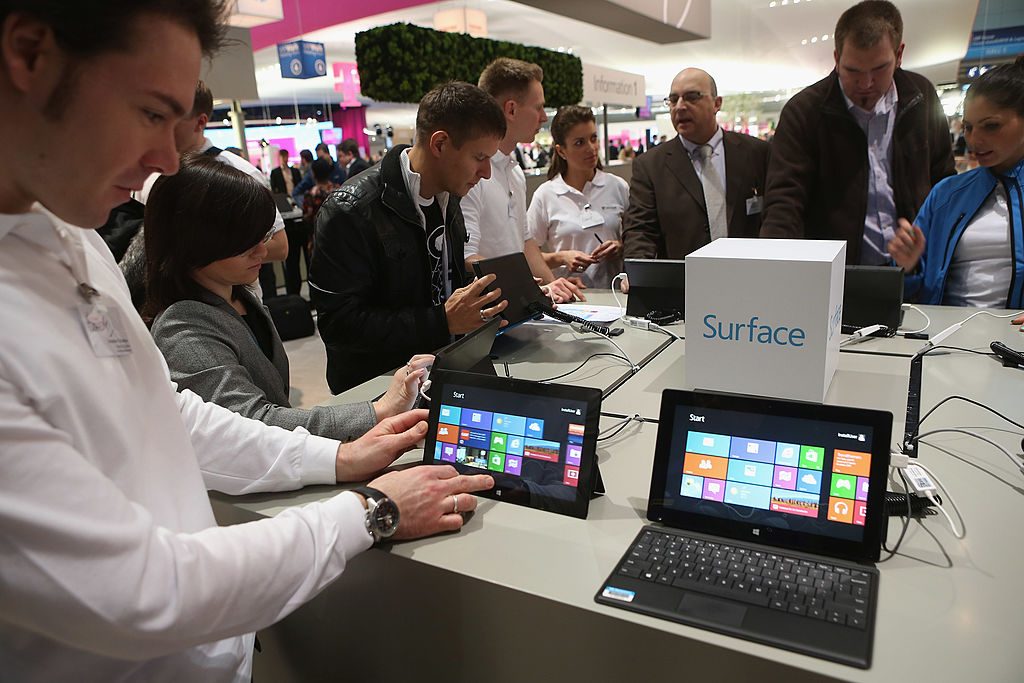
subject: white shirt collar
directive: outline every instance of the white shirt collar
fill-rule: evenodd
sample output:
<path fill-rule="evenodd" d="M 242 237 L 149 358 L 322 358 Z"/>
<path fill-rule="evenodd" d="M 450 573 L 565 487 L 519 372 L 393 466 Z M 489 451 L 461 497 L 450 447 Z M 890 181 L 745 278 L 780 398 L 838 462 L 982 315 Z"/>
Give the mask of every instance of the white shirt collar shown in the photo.
<path fill-rule="evenodd" d="M 560 174 L 551 180 L 553 190 L 559 195 L 572 194 L 582 194 L 574 188 L 566 183 L 563 176 Z M 602 187 L 606 184 L 607 178 L 607 174 L 600 169 L 597 169 L 594 178 L 586 184 L 598 187 Z M 584 191 L 587 187 L 585 184 Z"/>
<path fill-rule="evenodd" d="M 403 175 L 407 190 L 414 202 L 420 206 L 430 206 L 433 202 L 434 198 L 426 199 L 420 195 L 421 175 L 411 169 L 409 154 L 411 148 L 407 148 L 401 152 L 400 159 Z M 449 194 L 446 192 L 441 192 L 435 196 L 438 202 L 442 215 L 446 215 L 446 208 Z"/>
<path fill-rule="evenodd" d="M 840 89 L 848 109 L 855 114 L 857 113 L 873 115 L 886 115 L 895 108 L 898 101 L 898 92 L 895 85 L 895 80 L 890 84 L 890 88 L 887 91 L 876 103 L 874 107 L 871 111 L 864 110 L 857 105 L 848 97 L 843 88 L 841 79 L 839 82 Z"/>
<path fill-rule="evenodd" d="M 705 144 L 711 146 L 713 153 L 717 152 L 718 148 L 721 144 L 724 136 L 722 128 L 718 125 L 715 132 Z M 680 134 L 678 137 L 684 147 L 687 154 L 691 156 L 696 148 L 702 146 L 686 139 Z"/>

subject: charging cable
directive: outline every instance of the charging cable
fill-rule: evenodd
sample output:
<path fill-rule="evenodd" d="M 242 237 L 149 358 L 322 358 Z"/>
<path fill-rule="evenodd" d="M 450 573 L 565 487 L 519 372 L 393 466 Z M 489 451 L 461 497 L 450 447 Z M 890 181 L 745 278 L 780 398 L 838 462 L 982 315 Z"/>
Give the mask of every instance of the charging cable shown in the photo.
<path fill-rule="evenodd" d="M 640 371 L 640 367 L 631 361 L 623 349 L 608 335 L 594 329 L 590 326 L 575 322 L 571 322 L 570 326 L 573 330 L 579 333 L 587 333 L 594 334 L 605 339 L 614 346 L 621 356 L 631 366 L 631 374 L 635 374 Z"/>
<path fill-rule="evenodd" d="M 861 328 L 855 331 L 846 339 L 840 342 L 840 347 L 858 343 L 878 332 L 886 329 L 886 325 L 874 324 L 869 326 Z"/>
<path fill-rule="evenodd" d="M 965 324 L 974 318 L 980 315 L 987 315 L 994 318 L 1001 319 L 1006 319 L 1018 317 L 1024 315 L 1024 311 L 1020 312 L 1003 315 L 998 315 L 986 310 L 980 310 L 961 321 L 953 324 L 936 334 L 928 343 L 924 348 L 928 349 L 939 344 L 944 340 L 957 331 Z"/>
<path fill-rule="evenodd" d="M 1006 455 L 1019 471 L 1024 475 L 1024 464 L 1008 450 L 1006 448 L 989 438 L 976 432 L 960 428 L 940 428 L 923 433 L 914 437 L 914 440 L 918 442 L 925 437 L 941 433 L 961 433 L 983 441 L 993 446 Z"/>
<path fill-rule="evenodd" d="M 657 331 L 665 334 L 675 340 L 681 339 L 681 337 L 658 324 L 644 318 L 640 318 L 631 316 L 626 316 L 622 318 L 626 325 L 632 327 L 639 329 Z"/>
<path fill-rule="evenodd" d="M 935 473 L 917 460 L 912 461 L 905 453 L 894 451 L 891 454 L 890 464 L 900 475 L 907 498 L 908 520 L 911 513 L 910 494 L 912 490 L 917 497 L 926 498 L 947 519 L 952 533 L 958 539 L 963 539 L 966 535 L 966 526 L 963 516 L 948 489 L 941 482 Z M 959 532 L 952 518 L 944 508 L 945 501 L 949 501 L 960 522 Z M 943 496 L 941 500 L 936 495 L 940 488 Z M 894 552 L 899 544 L 898 540 L 896 547 L 890 552 Z M 901 532 L 900 541 L 904 538 Z"/>
<path fill-rule="evenodd" d="M 643 423 L 649 421 L 638 414 L 627 416 L 621 421 L 599 433 L 597 441 L 602 441 L 610 439 L 616 436 L 621 432 L 632 422 Z"/>
<path fill-rule="evenodd" d="M 908 331 L 899 331 L 898 334 L 905 335 L 915 335 L 923 333 L 930 327 L 931 321 L 927 313 L 920 308 L 912 304 L 903 304 L 904 308 L 915 311 L 925 318 L 925 325 L 919 329 Z"/>
<path fill-rule="evenodd" d="M 611 285 L 611 292 L 617 306 L 621 312 L 620 317 L 625 315 L 626 307 L 622 305 L 618 297 L 618 291 L 617 282 L 626 277 L 626 273 L 621 272 L 612 278 Z"/>

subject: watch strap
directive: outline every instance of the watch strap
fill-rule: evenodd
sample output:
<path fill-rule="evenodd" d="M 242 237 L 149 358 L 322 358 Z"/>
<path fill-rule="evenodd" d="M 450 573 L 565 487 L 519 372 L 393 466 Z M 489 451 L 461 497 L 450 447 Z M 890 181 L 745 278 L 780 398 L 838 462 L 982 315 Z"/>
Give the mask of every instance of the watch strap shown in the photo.
<path fill-rule="evenodd" d="M 359 487 L 355 487 L 352 491 L 361 495 L 365 498 L 377 502 L 382 499 L 387 498 L 386 494 L 376 489 L 366 486 L 361 486 Z"/>

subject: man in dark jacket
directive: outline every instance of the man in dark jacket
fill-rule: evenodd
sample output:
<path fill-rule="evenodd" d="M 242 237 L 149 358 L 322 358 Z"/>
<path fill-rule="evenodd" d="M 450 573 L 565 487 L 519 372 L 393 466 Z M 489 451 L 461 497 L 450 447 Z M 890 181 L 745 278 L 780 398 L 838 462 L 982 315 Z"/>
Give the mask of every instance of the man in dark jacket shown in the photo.
<path fill-rule="evenodd" d="M 922 76 L 901 69 L 903 20 L 895 6 L 884 0 L 866 0 L 843 12 L 834 31 L 836 69 L 826 78 L 800 92 L 785 105 L 772 142 L 761 236 L 847 240 L 847 263 L 876 265 L 890 262 L 886 247 L 899 218 L 913 219 L 934 184 L 955 172 L 947 121 L 932 83 Z"/>
<path fill-rule="evenodd" d="M 450 342 L 453 335 L 469 333 L 505 308 L 507 302 L 492 305 L 501 292 L 482 293 L 495 279 L 490 275 L 467 286 L 463 248 L 467 236 L 459 200 L 481 179 L 490 177 L 490 160 L 505 132 L 505 116 L 491 97 L 468 83 L 449 83 L 436 88 L 422 98 L 417 116 L 415 146 L 395 146 L 379 164 L 354 177 L 326 200 L 316 218 L 314 250 L 309 279 L 311 296 L 319 314 L 319 330 L 328 352 L 327 378 L 332 392 L 338 393 L 403 364 L 412 354 L 432 351 Z"/>
<path fill-rule="evenodd" d="M 356 140 L 352 138 L 346 138 L 337 146 L 338 161 L 338 165 L 343 168 L 346 175 L 346 179 L 351 178 L 370 167 L 369 163 L 360 157 L 358 144 Z"/>
<path fill-rule="evenodd" d="M 279 152 L 279 166 L 275 168 L 271 171 L 270 178 L 271 191 L 275 193 L 281 193 L 290 195 L 297 185 L 301 182 L 301 178 L 299 170 L 289 164 L 289 151 L 282 148 Z"/>

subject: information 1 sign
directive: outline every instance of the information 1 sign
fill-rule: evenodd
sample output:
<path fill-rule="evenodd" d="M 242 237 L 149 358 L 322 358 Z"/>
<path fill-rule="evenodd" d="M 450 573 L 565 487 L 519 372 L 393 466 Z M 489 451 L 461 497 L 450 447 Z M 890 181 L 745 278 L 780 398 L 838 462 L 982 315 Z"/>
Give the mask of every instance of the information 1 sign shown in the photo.
<path fill-rule="evenodd" d="M 325 76 L 327 72 L 324 43 L 319 43 L 299 40 L 286 43 L 280 43 L 277 47 L 282 78 L 305 79 Z"/>

